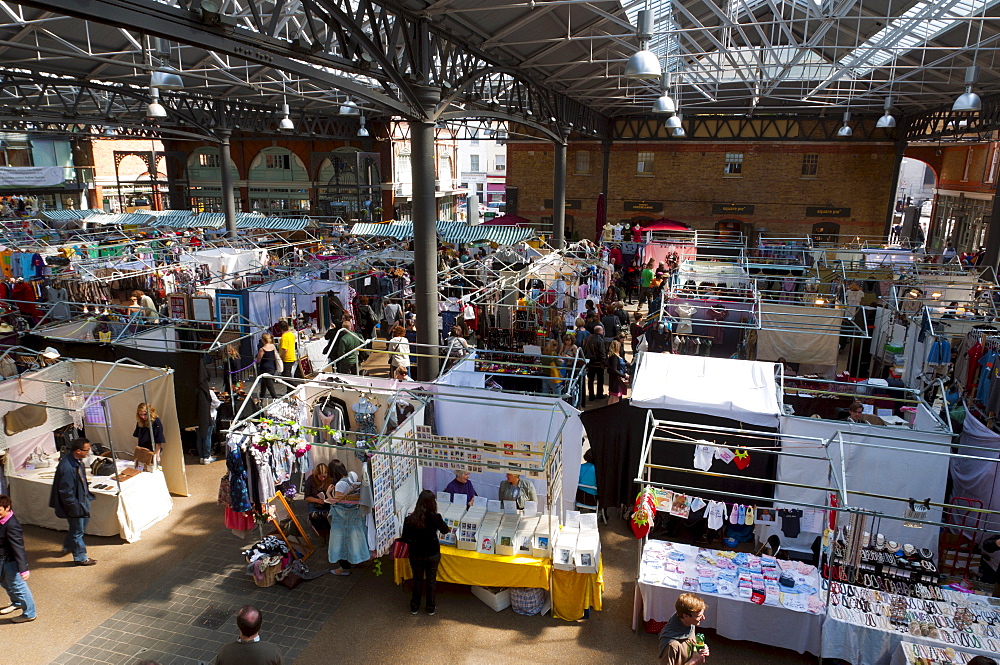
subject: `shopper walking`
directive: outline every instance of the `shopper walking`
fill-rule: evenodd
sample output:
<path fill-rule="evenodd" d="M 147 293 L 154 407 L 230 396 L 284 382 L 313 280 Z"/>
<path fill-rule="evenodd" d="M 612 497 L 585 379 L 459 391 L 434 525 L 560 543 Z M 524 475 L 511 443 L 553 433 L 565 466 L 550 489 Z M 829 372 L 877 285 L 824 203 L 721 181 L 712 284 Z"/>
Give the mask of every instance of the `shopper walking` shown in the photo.
<path fill-rule="evenodd" d="M 294 365 L 297 359 L 296 350 L 297 336 L 286 321 L 281 321 L 278 325 L 280 333 L 280 337 L 278 345 L 278 352 L 283 364 L 281 375 L 286 378 L 292 377 Z M 285 392 L 291 392 L 290 388 Z"/>
<path fill-rule="evenodd" d="M 602 326 L 598 325 L 594 329 L 594 333 L 587 338 L 583 348 L 584 356 L 588 359 L 587 378 L 588 399 L 592 400 L 604 398 L 604 371 L 607 361 L 607 354 L 606 345 L 603 335 L 604 331 Z"/>
<path fill-rule="evenodd" d="M 405 368 L 408 370 L 411 362 L 410 353 L 410 343 L 406 336 L 406 330 L 400 325 L 396 325 L 391 332 L 392 337 L 388 341 L 390 372 L 394 372 L 398 368 Z"/>
<path fill-rule="evenodd" d="M 409 546 L 409 561 L 413 574 L 413 591 L 410 603 L 411 614 L 416 615 L 419 610 L 423 588 L 426 588 L 426 610 L 429 615 L 434 615 L 436 611 L 436 577 L 440 559 L 440 546 L 437 534 L 448 534 L 450 530 L 439 513 L 434 492 L 424 489 L 419 495 L 413 513 L 405 519 L 401 539 Z"/>
<path fill-rule="evenodd" d="M 23 613 L 11 619 L 12 623 L 24 623 L 34 621 L 36 617 L 35 603 L 27 582 L 30 576 L 24 543 L 22 526 L 14 515 L 10 498 L 6 495 L 0 494 L 0 584 L 9 596 L 10 602 L 7 606 L 0 608 L 0 616 L 8 615 L 20 609 Z"/>
<path fill-rule="evenodd" d="M 74 440 L 69 447 L 69 452 L 62 457 L 56 469 L 50 496 L 49 504 L 55 511 L 57 517 L 68 520 L 68 532 L 64 542 L 62 554 L 72 553 L 75 565 L 84 566 L 91 566 L 97 563 L 94 559 L 89 558 L 84 540 L 84 531 L 90 516 L 89 505 L 94 496 L 89 492 L 82 460 L 90 454 L 91 444 L 87 438 L 81 437 Z"/>
<path fill-rule="evenodd" d="M 255 360 L 257 367 L 257 372 L 260 377 L 260 388 L 259 395 L 260 399 L 265 399 L 265 392 L 273 399 L 279 398 L 275 388 L 274 379 L 269 376 L 277 373 L 278 358 L 276 348 L 273 337 L 270 333 L 263 333 L 261 337 L 262 344 L 258 350 Z"/>
<path fill-rule="evenodd" d="M 360 296 L 357 307 L 358 315 L 358 328 L 365 340 L 373 338 L 375 327 L 378 321 L 375 312 L 371 306 L 368 296 Z"/>
<path fill-rule="evenodd" d="M 651 300 L 651 284 L 655 276 L 653 260 L 649 260 L 643 269 L 640 274 L 640 291 L 638 303 L 638 307 L 641 307 L 647 300 Z"/>
<path fill-rule="evenodd" d="M 694 630 L 705 618 L 706 603 L 696 595 L 689 593 L 680 594 L 675 604 L 675 613 L 659 633 L 659 665 L 702 665 L 710 654 L 707 646 L 699 643 Z"/>
<path fill-rule="evenodd" d="M 213 661 L 213 665 L 283 665 L 284 661 L 281 653 L 276 646 L 260 639 L 260 631 L 262 624 L 262 614 L 257 608 L 251 605 L 246 605 L 237 612 L 236 622 L 240 635 L 236 642 L 229 643 L 222 647 Z"/>
<path fill-rule="evenodd" d="M 324 350 L 324 354 L 327 354 L 331 364 L 335 361 L 336 371 L 341 374 L 359 374 L 359 357 L 357 349 L 365 343 L 353 330 L 352 319 L 346 318 L 342 321 L 340 329 L 333 334 Z"/>

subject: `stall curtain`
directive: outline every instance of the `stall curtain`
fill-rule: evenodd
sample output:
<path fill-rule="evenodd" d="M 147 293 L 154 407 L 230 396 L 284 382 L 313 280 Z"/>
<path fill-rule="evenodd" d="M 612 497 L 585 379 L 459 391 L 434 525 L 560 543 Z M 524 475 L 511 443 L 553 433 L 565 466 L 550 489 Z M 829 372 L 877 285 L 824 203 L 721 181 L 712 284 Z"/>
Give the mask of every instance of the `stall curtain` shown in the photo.
<path fill-rule="evenodd" d="M 802 363 L 829 366 L 837 366 L 839 337 L 843 311 L 823 308 L 783 305 L 771 302 L 761 302 L 761 327 L 758 332 L 757 355 L 758 360 L 776 361 L 780 357 L 791 363 Z"/>
<path fill-rule="evenodd" d="M 179 255 L 179 262 L 199 265 L 208 265 L 211 272 L 215 275 L 223 275 L 230 276 L 230 279 L 221 279 L 222 288 L 232 288 L 231 277 L 252 269 L 261 269 L 267 267 L 268 261 L 267 250 L 261 249 L 211 248 Z"/>
<path fill-rule="evenodd" d="M 117 451 L 131 453 L 136 445 L 136 439 L 132 435 L 136 425 L 136 412 L 138 404 L 144 401 L 154 406 L 162 423 L 166 442 L 160 459 L 168 489 L 173 495 L 187 496 L 188 492 L 181 437 L 174 394 L 174 374 L 150 367 L 121 363 L 113 368 L 111 364 L 82 360 L 73 360 L 80 384 L 93 386 L 99 383 L 107 390 L 110 427 L 87 426 L 87 436 L 93 442 L 105 443 Z M 144 382 L 148 381 L 143 388 L 129 389 Z M 193 381 L 190 385 L 193 389 L 197 384 Z M 191 389 L 192 397 L 196 390 Z"/>
<path fill-rule="evenodd" d="M 613 405 L 588 411 L 581 416 L 594 457 L 600 503 L 605 506 L 632 505 L 638 490 L 633 481 L 640 469 L 647 410 L 620 402 Z M 737 433 L 686 432 L 681 425 L 674 430 L 683 435 L 746 450 L 750 453 L 750 464 L 743 470 L 719 460 L 712 460 L 710 471 L 741 476 L 737 479 L 712 477 L 679 471 L 654 470 L 650 480 L 674 486 L 698 487 L 703 492 L 697 495 L 704 499 L 734 500 L 717 493 L 723 491 L 770 497 L 773 490 L 772 484 L 759 482 L 755 479 L 774 480 L 776 473 L 776 455 L 754 454 L 752 448 L 778 446 L 777 439 L 744 436 Z M 694 470 L 694 447 L 687 444 L 655 441 L 651 450 L 651 463 Z M 655 408 L 652 412 L 654 418 L 667 421 L 736 429 L 745 428 L 744 423 L 711 415 Z M 773 428 L 754 426 L 755 433 L 777 431 Z"/>
<path fill-rule="evenodd" d="M 340 299 L 342 305 L 346 308 L 350 305 L 350 288 L 347 282 L 315 279 L 304 277 L 292 279 L 282 279 L 248 290 L 248 319 L 267 328 L 282 318 L 294 316 L 300 311 L 312 312 L 316 309 L 316 294 L 332 292 Z"/>
<path fill-rule="evenodd" d="M 63 396 L 67 390 L 63 382 L 77 380 L 72 366 L 64 361 L 55 365 L 26 373 L 20 378 L 9 378 L 0 382 L 0 409 L 0 423 L 7 414 L 26 405 L 45 404 L 54 408 L 46 408 L 46 419 L 43 423 L 12 435 L 7 435 L 3 427 L 0 427 L 0 451 L 36 438 L 73 422 L 70 412 L 63 409 L 64 405 Z"/>
<path fill-rule="evenodd" d="M 959 440 L 960 445 L 990 448 L 996 452 L 969 449 L 960 447 L 957 454 L 989 458 L 997 461 L 972 460 L 955 458 L 950 461 L 950 474 L 952 482 L 951 498 L 962 497 L 981 500 L 984 509 L 1000 511 L 1000 441 L 1000 435 L 988 428 L 979 420 L 970 413 L 966 417 L 963 425 L 964 429 Z M 984 518 L 983 527 L 993 533 L 1000 533 L 1000 516 L 989 515 Z M 977 534 L 977 538 L 980 542 L 987 534 Z"/>

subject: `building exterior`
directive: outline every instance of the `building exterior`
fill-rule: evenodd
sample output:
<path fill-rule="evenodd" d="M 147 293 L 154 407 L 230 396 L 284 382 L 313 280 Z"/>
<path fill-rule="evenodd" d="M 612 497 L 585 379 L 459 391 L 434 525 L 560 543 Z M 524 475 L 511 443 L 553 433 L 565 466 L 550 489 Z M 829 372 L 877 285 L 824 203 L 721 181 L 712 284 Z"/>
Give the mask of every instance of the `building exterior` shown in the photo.
<path fill-rule="evenodd" d="M 979 143 L 916 145 L 907 148 L 906 155 L 924 161 L 937 175 L 937 184 L 934 193 L 927 243 L 928 252 L 941 252 L 950 245 L 960 252 L 974 252 L 985 245 L 996 196 L 997 180 L 1000 175 L 1000 138 L 995 131 L 990 139 Z"/>
<path fill-rule="evenodd" d="M 459 214 L 464 214 L 462 207 L 467 191 L 462 188 L 458 176 L 458 141 L 445 129 L 438 129 L 436 133 L 435 148 L 435 172 L 437 215 L 437 219 L 444 221 L 455 221 Z M 392 213 L 384 218 L 408 221 L 412 220 L 412 173 L 411 150 L 408 131 L 405 123 L 394 123 L 392 133 L 392 179 L 388 189 L 392 203 L 388 209 Z"/>
<path fill-rule="evenodd" d="M 630 222 L 666 218 L 686 223 L 695 229 L 741 231 L 749 238 L 763 231 L 772 236 L 798 236 L 815 233 L 882 237 L 893 199 L 895 147 L 892 143 L 759 141 L 749 142 L 614 142 L 606 153 L 600 141 L 570 143 L 567 152 L 566 233 L 570 239 L 595 238 L 598 194 L 602 191 L 605 163 L 607 158 L 606 219 L 612 222 Z M 507 148 L 509 163 L 507 175 L 508 197 L 507 210 L 538 223 L 544 231 L 551 224 L 553 148 L 548 142 L 509 141 Z"/>
<path fill-rule="evenodd" d="M 25 184 L 19 184 L 16 176 L 9 178 L 10 186 L 0 186 L 0 198 L 15 195 L 32 198 L 34 206 L 33 210 L 46 210 L 90 207 L 92 200 L 90 196 L 93 167 L 87 151 L 85 141 L 71 140 L 61 136 L 5 132 L 0 134 L 0 166 L 29 169 L 33 167 L 59 167 L 63 169 L 61 182 L 42 184 L 33 183 L 31 177 L 25 177 Z"/>
<path fill-rule="evenodd" d="M 461 187 L 471 195 L 476 195 L 479 203 L 492 210 L 501 211 L 506 201 L 506 177 L 507 165 L 506 136 L 502 131 L 495 134 L 491 132 L 491 136 L 485 138 L 458 141 L 458 161 L 461 171 L 460 175 Z"/>

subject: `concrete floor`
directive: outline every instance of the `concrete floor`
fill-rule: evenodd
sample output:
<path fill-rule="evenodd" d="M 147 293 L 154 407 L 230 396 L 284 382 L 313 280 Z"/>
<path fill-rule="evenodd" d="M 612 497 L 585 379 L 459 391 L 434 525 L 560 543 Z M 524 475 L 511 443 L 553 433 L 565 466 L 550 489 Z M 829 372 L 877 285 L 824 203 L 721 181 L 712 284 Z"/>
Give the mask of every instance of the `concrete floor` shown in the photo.
<path fill-rule="evenodd" d="M 308 647 L 295 659 L 295 665 L 321 665 L 348 655 L 353 662 L 425 663 L 439 660 L 456 663 L 494 663 L 501 652 L 517 662 L 582 663 L 654 663 L 657 639 L 630 631 L 637 544 L 625 523 L 612 514 L 602 532 L 605 573 L 604 610 L 576 623 L 544 617 L 522 617 L 509 609 L 496 613 L 473 596 L 466 586 L 439 584 L 438 614 L 411 616 L 408 611 L 408 588 L 393 585 L 390 559 L 383 562 L 384 575 L 376 576 L 371 567 L 353 572 L 360 579 Z M 122 608 L 222 527 L 221 507 L 215 503 L 223 464 L 188 466 L 190 497 L 176 497 L 172 514 L 146 533 L 141 541 L 129 545 L 116 538 L 87 538 L 90 555 L 100 562 L 89 568 L 72 566 L 69 557 L 57 557 L 63 533 L 27 526 L 26 537 L 32 574 L 30 585 L 40 612 L 37 622 L 17 625 L 0 619 L 0 641 L 3 647 L 0 664 L 42 665 L 50 662 Z M 715 637 L 712 631 L 706 631 L 713 654 L 710 662 L 723 664 L 808 663 L 815 660 L 793 653 Z"/>

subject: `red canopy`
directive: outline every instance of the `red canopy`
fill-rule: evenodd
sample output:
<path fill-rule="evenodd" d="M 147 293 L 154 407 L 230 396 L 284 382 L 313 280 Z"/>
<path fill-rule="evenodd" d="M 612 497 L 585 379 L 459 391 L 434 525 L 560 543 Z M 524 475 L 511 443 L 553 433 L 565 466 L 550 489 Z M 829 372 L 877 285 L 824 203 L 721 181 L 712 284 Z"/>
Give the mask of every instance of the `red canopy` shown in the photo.
<path fill-rule="evenodd" d="M 641 224 L 642 231 L 688 231 L 692 230 L 690 226 L 684 223 L 663 218 L 661 219 Z"/>
<path fill-rule="evenodd" d="M 528 219 L 512 214 L 506 214 L 494 218 L 490 220 L 482 222 L 483 225 L 492 225 L 515 226 L 529 225 L 532 223 Z"/>

